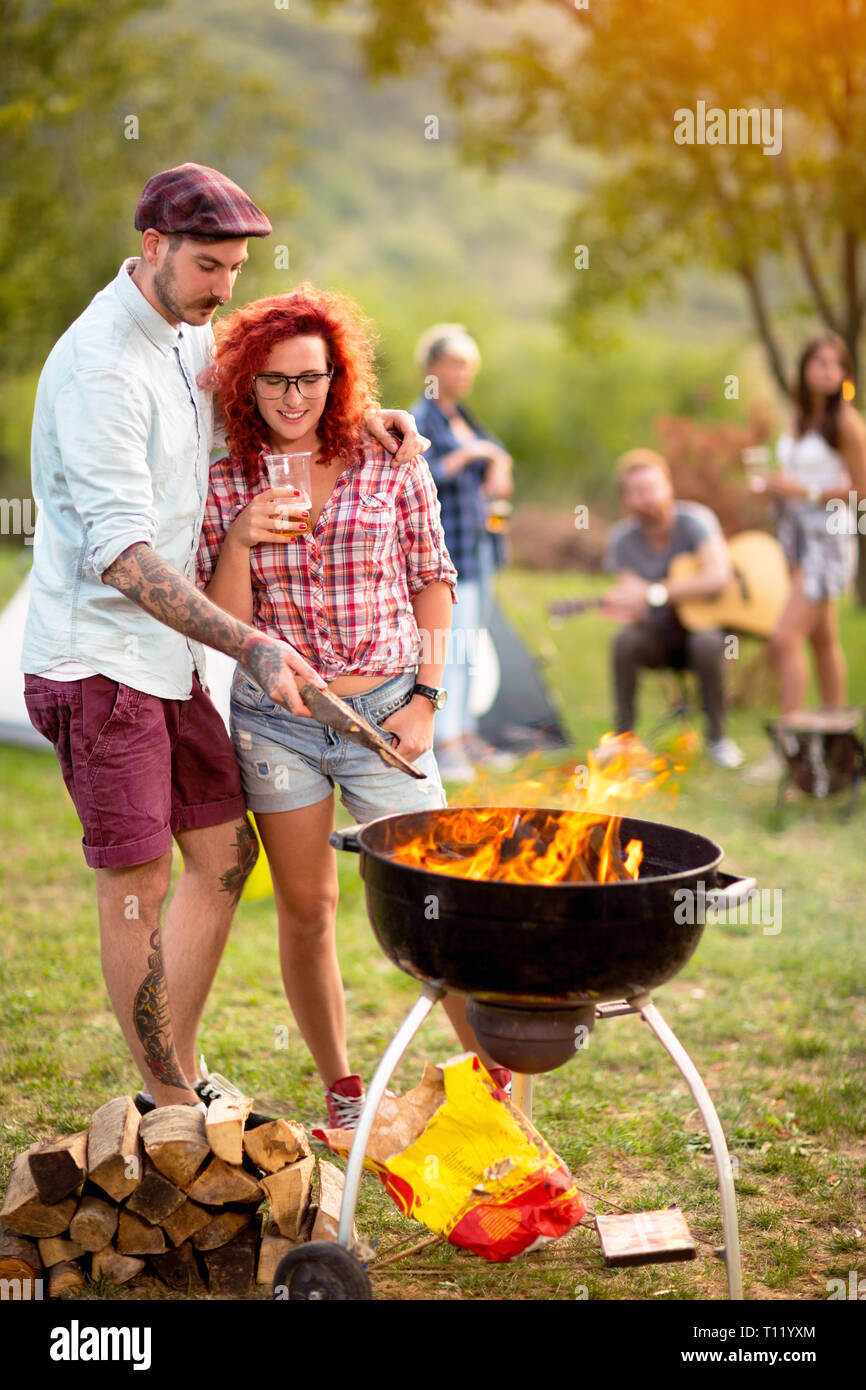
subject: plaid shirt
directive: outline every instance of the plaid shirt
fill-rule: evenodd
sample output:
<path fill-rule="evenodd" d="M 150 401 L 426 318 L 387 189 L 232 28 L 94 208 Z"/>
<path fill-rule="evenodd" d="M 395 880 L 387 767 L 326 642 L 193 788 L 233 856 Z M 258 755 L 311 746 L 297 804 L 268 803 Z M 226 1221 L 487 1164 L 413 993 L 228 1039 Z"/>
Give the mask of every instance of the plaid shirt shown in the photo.
<path fill-rule="evenodd" d="M 447 475 L 441 465 L 441 458 L 465 445 L 454 434 L 437 401 L 421 396 L 410 407 L 420 433 L 430 439 L 431 445 L 425 456 L 438 493 L 446 543 L 460 580 L 477 580 L 482 576 L 481 546 L 491 547 L 495 566 L 501 564 L 504 558 L 500 536 L 490 533 L 486 526 L 487 512 L 485 499 L 481 490 L 486 467 L 486 460 L 471 460 L 456 476 Z M 479 439 L 502 443 L 493 433 L 485 429 L 464 404 L 456 408 Z"/>
<path fill-rule="evenodd" d="M 437 580 L 448 584 L 454 597 L 457 576 L 444 542 L 435 487 L 422 457 L 395 468 L 383 448 L 371 442 L 358 449 L 356 460 L 339 476 L 310 536 L 291 543 L 260 543 L 250 548 L 254 627 L 293 645 L 327 680 L 342 675 L 395 675 L 418 666 L 421 646 L 411 600 Z M 270 484 L 260 458 L 258 479 L 253 489 L 229 456 L 212 464 L 197 563 L 197 584 L 204 589 L 211 580 L 226 532 L 237 515 Z"/>

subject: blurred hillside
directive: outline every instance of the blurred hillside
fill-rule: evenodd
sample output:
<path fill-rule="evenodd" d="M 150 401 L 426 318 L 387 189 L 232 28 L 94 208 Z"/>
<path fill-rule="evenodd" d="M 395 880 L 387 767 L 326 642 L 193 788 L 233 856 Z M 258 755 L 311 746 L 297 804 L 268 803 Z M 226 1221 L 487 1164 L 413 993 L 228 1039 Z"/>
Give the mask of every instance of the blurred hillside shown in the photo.
<path fill-rule="evenodd" d="M 228 73 L 228 84 L 252 76 L 270 80 L 297 116 L 281 162 L 266 100 L 251 116 L 242 143 L 251 156 L 274 137 L 277 154 L 250 191 L 269 208 L 268 193 L 280 192 L 273 240 L 251 246 L 252 263 L 235 292 L 240 300 L 280 291 L 305 278 L 340 289 L 358 298 L 379 326 L 382 400 L 406 406 L 419 390 L 411 352 L 419 333 L 433 321 L 455 319 L 466 323 L 481 345 L 484 363 L 473 397 L 474 408 L 509 444 L 518 464 L 518 499 L 560 503 L 569 513 L 578 501 L 614 507 L 606 483 L 613 457 L 627 446 L 655 440 L 654 419 L 671 414 L 743 423 L 752 399 L 775 401 L 735 287 L 702 275 L 684 277 L 682 302 L 636 319 L 624 309 L 606 317 L 592 343 L 570 344 L 555 318 L 572 275 L 592 274 L 560 264 L 565 218 L 591 167 L 590 158 L 548 141 L 540 156 L 495 178 L 461 161 L 456 151 L 455 123 L 442 93 L 426 68 L 372 88 L 356 41 L 362 8 L 337 10 L 324 22 L 307 0 L 292 0 L 288 10 L 211 0 L 206 31 L 194 0 L 177 0 L 170 15 L 152 22 L 196 28 L 210 60 Z M 0 409 L 1 487 L 7 496 L 27 493 L 29 420 L 35 374 L 5 382 Z M 170 162 L 204 157 L 209 132 L 201 128 L 178 142 Z M 81 252 L 81 307 L 105 280 L 95 281 Z M 725 400 L 725 379 L 731 372 L 740 374 L 740 400 Z M 274 248 L 289 247 L 289 270 L 274 268 Z M 432 117 L 439 119 L 438 140 L 424 138 Z M 136 234 L 130 229 L 129 252 L 136 250 Z"/>

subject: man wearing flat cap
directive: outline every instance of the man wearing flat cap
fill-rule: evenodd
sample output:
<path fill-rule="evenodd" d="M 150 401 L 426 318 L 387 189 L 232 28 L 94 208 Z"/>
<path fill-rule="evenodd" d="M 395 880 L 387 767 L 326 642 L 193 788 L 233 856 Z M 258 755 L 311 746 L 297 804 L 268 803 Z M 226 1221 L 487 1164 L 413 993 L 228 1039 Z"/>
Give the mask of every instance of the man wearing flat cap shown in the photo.
<path fill-rule="evenodd" d="M 243 624 L 206 599 L 193 581 L 214 434 L 212 397 L 197 381 L 212 360 L 212 312 L 228 300 L 247 255 L 247 238 L 269 236 L 271 222 L 238 185 L 214 169 L 188 162 L 149 179 L 136 209 L 135 226 L 142 234 L 141 257 L 129 259 L 54 346 L 40 377 L 33 420 L 32 482 L 39 509 L 22 664 L 30 722 L 52 743 L 83 827 L 83 852 L 96 877 L 103 969 L 111 1002 L 144 1082 L 138 1106 L 205 1103 L 231 1086 L 220 1078 L 197 1075 L 195 1036 L 241 891 L 257 855 L 257 843 L 246 813 L 235 756 L 221 718 L 207 695 L 203 643 L 236 658 L 275 702 L 307 715 L 292 676 L 326 684 L 293 648 Z M 368 426 L 393 451 L 387 423 L 405 434 L 395 463 L 415 457 L 420 445 L 410 416 L 382 411 Z M 161 925 L 175 839 L 183 856 L 183 870 Z"/>

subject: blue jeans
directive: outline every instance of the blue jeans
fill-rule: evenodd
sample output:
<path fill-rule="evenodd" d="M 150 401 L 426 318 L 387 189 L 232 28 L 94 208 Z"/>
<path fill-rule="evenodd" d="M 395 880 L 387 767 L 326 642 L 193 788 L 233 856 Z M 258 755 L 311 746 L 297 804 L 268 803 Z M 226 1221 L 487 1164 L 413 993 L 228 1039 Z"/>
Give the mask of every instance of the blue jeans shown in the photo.
<path fill-rule="evenodd" d="M 489 641 L 488 627 L 493 598 L 494 555 L 492 540 L 484 536 L 478 550 L 479 576 L 473 579 L 458 579 L 458 600 L 452 610 L 452 626 L 441 685 L 449 692 L 445 708 L 437 713 L 435 723 L 435 742 L 437 747 L 476 732 L 478 720 L 470 711 L 470 700 L 473 670 L 481 659 L 485 643 Z"/>
<path fill-rule="evenodd" d="M 427 777 L 422 782 L 384 764 L 375 752 L 357 745 L 312 718 L 296 716 L 273 701 L 238 666 L 233 680 L 231 702 L 231 737 L 238 761 L 248 809 L 255 813 L 295 810 L 324 801 L 339 784 L 345 808 L 361 823 L 386 815 L 443 808 L 446 801 L 434 754 L 430 749 L 414 763 Z M 363 719 L 376 726 L 409 700 L 416 673 L 410 671 L 391 678 L 373 690 L 342 698 Z"/>

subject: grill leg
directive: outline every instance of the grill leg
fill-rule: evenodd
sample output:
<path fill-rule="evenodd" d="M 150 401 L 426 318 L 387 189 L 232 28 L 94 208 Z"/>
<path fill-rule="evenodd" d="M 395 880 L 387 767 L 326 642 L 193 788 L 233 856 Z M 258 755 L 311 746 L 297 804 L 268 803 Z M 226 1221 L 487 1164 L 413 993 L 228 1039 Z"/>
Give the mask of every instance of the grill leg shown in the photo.
<path fill-rule="evenodd" d="M 721 1203 L 724 1239 L 724 1253 L 729 1299 L 741 1300 L 743 1296 L 737 1210 L 731 1163 L 725 1137 L 712 1100 L 700 1075 L 685 1049 L 659 1013 L 649 996 L 642 996 L 628 1002 L 633 1004 L 672 1059 L 686 1081 L 700 1112 L 709 1137 L 716 1169 Z"/>
<path fill-rule="evenodd" d="M 513 1073 L 512 1082 L 512 1100 L 515 1106 L 520 1110 L 527 1120 L 532 1121 L 533 1093 L 533 1075 Z"/>
<path fill-rule="evenodd" d="M 338 1231 L 338 1243 L 349 1251 L 363 1167 L 363 1161 L 376 1113 L 391 1077 L 407 1047 L 436 1003 L 444 996 L 445 990 L 435 985 L 424 985 L 420 995 L 384 1053 L 367 1091 L 363 1108 L 354 1136 L 347 1164 Z"/>

